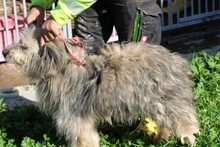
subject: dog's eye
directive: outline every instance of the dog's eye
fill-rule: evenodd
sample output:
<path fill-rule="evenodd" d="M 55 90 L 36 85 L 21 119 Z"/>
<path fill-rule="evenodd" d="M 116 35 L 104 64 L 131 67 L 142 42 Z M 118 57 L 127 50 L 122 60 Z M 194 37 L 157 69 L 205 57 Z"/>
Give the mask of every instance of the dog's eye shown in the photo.
<path fill-rule="evenodd" d="M 21 46 L 22 51 L 23 50 L 25 50 L 29 47 L 25 46 Z"/>

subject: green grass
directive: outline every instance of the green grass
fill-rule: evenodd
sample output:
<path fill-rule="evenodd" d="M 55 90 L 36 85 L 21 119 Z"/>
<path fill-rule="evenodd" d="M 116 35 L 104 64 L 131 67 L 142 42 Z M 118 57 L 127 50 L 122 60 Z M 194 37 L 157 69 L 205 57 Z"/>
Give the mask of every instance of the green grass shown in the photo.
<path fill-rule="evenodd" d="M 196 109 L 198 113 L 201 129 L 201 133 L 197 137 L 197 147 L 216 147 L 220 146 L 220 76 L 220 52 L 214 56 L 208 55 L 203 51 L 189 61 L 193 75 L 192 80 L 196 101 Z M 9 110 L 5 105 L 3 99 L 0 99 L 0 147 L 51 147 L 58 146 L 62 147 L 66 146 L 65 140 L 56 134 L 56 130 L 51 118 L 46 116 L 38 111 L 38 109 L 33 106 L 28 106 L 18 107 L 13 110 Z M 152 147 L 175 147 L 188 146 L 186 145 L 181 145 L 180 140 L 175 136 L 170 137 L 168 141 L 157 143 L 153 142 L 145 133 L 132 135 L 130 133 L 134 128 L 134 126 L 120 126 L 112 127 L 108 125 L 104 125 L 99 128 L 99 133 L 101 138 L 100 143 L 101 147 L 143 147 L 147 146 Z"/>
<path fill-rule="evenodd" d="M 220 52 L 219 52 L 214 56 L 208 55 L 204 52 L 199 52 L 201 53 L 190 61 L 190 65 L 193 73 L 194 91 L 196 98 L 196 106 L 199 117 L 201 129 L 201 133 L 197 139 L 198 145 L 198 146 L 202 146 L 215 147 L 220 146 L 220 91 Z"/>

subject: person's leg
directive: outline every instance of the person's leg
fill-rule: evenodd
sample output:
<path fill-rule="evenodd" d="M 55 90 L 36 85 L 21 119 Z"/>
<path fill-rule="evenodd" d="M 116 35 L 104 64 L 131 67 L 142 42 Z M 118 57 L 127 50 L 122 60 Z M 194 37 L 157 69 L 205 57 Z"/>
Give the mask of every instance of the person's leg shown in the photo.
<path fill-rule="evenodd" d="M 98 15 L 96 11 L 92 7 L 90 8 L 89 8 L 76 17 L 74 23 L 74 35 L 78 36 L 78 37 L 82 38 L 85 48 L 85 49 L 88 53 L 89 54 L 96 54 L 98 50 L 104 46 L 104 42 L 102 32 L 102 28 L 98 19 Z"/>
<path fill-rule="evenodd" d="M 138 36 L 137 41 L 148 42 L 146 43 L 156 44 L 160 44 L 161 42 L 161 31 L 162 33 L 161 26 L 161 19 L 160 15 L 162 12 L 156 1 L 152 0 L 139 0 L 137 3 L 137 11 L 138 9 L 140 18 L 138 32 Z"/>
<path fill-rule="evenodd" d="M 105 0 L 108 6 L 109 11 L 112 15 L 113 21 L 114 24 L 119 37 L 119 41 L 121 42 L 126 41 L 131 41 L 133 30 L 134 21 L 135 17 L 136 7 L 136 0 L 115 0 L 113 1 Z"/>
<path fill-rule="evenodd" d="M 97 0 L 97 2 L 91 7 L 97 12 L 99 21 L 102 28 L 102 35 L 105 42 L 107 42 L 109 39 L 112 33 L 113 27 L 114 24 L 112 19 L 112 15 L 109 8 L 108 0 L 107 1 L 105 0 Z"/>
<path fill-rule="evenodd" d="M 115 0 L 113 1 L 108 1 L 108 4 L 110 8 L 110 10 L 113 16 L 114 25 L 115 25 L 119 38 L 119 42 L 126 41 L 131 41 L 133 37 L 135 24 L 136 12 L 140 12 L 140 19 L 138 22 L 137 39 L 133 41 L 140 41 L 149 43 L 154 44 L 160 44 L 161 40 L 161 17 L 160 19 L 161 10 L 156 1 L 152 0 L 138 0 L 140 1 L 132 0 Z M 143 37 L 148 40 L 143 40 Z"/>

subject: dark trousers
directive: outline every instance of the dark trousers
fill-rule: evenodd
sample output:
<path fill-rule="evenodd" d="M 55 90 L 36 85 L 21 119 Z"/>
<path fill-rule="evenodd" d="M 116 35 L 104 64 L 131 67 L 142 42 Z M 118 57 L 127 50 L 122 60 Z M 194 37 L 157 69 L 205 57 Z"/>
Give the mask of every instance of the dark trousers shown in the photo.
<path fill-rule="evenodd" d="M 143 4 L 150 5 L 145 7 L 140 3 L 137 2 L 137 0 L 97 0 L 97 2 L 78 16 L 75 19 L 75 26 L 74 31 L 75 35 L 83 38 L 85 43 L 86 48 L 89 53 L 94 53 L 100 48 L 104 46 L 105 42 L 107 42 L 110 37 L 112 33 L 113 26 L 115 26 L 117 32 L 119 37 L 119 42 L 127 41 L 131 41 L 133 33 L 134 28 L 135 16 L 137 11 L 142 11 L 145 17 L 146 18 L 141 18 L 143 27 L 142 25 L 141 29 L 143 30 L 139 30 L 139 37 L 137 41 L 141 40 L 140 36 L 145 35 L 149 36 L 147 42 L 155 44 L 160 44 L 161 39 L 161 35 L 160 10 L 158 5 L 157 5 L 155 0 L 140 0 L 138 1 L 143 1 Z M 145 9 L 151 13 L 145 15 Z M 145 3 L 146 1 L 150 1 L 152 3 Z"/>

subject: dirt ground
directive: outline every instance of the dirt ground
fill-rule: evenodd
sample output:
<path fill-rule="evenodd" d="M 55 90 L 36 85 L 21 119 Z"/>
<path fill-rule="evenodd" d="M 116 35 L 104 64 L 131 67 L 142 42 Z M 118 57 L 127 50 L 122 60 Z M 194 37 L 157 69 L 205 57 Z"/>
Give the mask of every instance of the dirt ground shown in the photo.
<path fill-rule="evenodd" d="M 0 65 L 0 88 L 9 87 L 14 87 L 26 84 L 27 82 L 27 81 L 24 76 L 22 71 L 15 66 L 15 65 L 4 62 L 1 62 Z"/>

